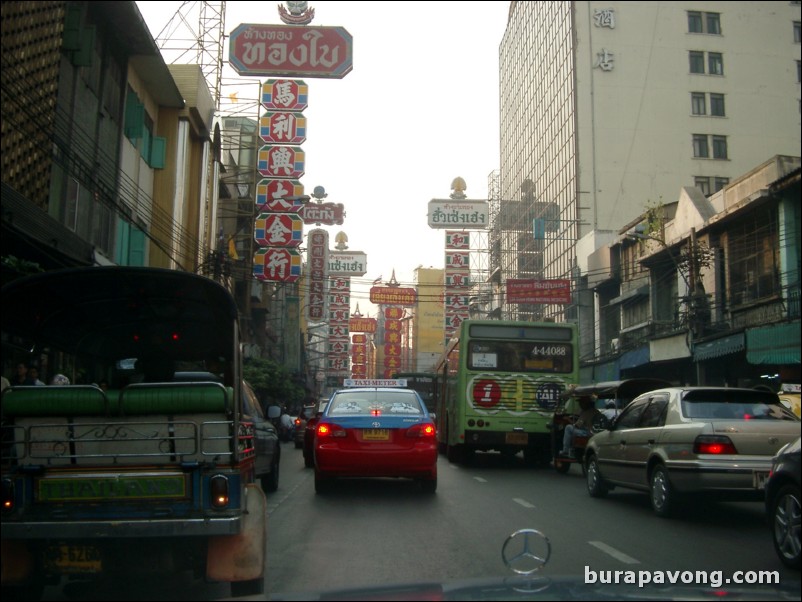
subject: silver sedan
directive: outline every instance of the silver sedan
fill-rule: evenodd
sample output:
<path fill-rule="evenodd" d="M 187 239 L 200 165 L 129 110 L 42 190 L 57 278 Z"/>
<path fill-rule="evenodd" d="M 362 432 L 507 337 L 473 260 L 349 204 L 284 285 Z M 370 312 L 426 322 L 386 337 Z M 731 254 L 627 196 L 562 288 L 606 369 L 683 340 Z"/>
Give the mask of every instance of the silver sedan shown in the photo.
<path fill-rule="evenodd" d="M 668 387 L 643 394 L 631 402 L 612 424 L 589 439 L 585 459 L 588 492 L 593 497 L 603 497 L 616 486 L 649 492 L 653 509 L 660 516 L 670 516 L 684 497 L 700 493 L 726 500 L 762 500 L 773 456 L 783 445 L 798 438 L 800 433 L 800 419 L 782 406 L 776 394 L 761 390 L 720 387 Z"/>

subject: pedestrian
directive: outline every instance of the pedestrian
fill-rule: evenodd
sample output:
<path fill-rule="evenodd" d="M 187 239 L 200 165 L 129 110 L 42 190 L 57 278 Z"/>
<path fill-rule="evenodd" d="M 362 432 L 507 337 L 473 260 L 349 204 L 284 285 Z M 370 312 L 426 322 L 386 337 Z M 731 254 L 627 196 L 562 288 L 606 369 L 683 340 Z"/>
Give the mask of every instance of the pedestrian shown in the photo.
<path fill-rule="evenodd" d="M 26 384 L 30 385 L 43 386 L 46 384 L 38 378 L 38 368 L 33 365 L 28 367 L 27 373 Z"/>
<path fill-rule="evenodd" d="M 22 362 L 20 362 L 16 365 L 16 369 L 15 373 L 10 380 L 10 384 L 13 386 L 17 386 L 29 384 L 27 381 L 27 376 L 28 368 L 26 364 Z"/>

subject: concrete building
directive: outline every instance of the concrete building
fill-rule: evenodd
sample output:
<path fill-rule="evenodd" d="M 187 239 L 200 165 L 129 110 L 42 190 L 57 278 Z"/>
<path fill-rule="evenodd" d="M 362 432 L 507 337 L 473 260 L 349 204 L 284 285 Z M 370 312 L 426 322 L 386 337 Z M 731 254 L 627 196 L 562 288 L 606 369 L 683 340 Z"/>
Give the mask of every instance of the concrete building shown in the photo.
<path fill-rule="evenodd" d="M 601 331 L 594 290 L 586 284 L 593 275 L 587 260 L 596 250 L 617 239 L 619 231 L 650 208 L 670 204 L 688 186 L 706 198 L 774 156 L 800 157 L 800 2 L 515 2 L 510 3 L 508 26 L 500 46 L 500 181 L 492 191 L 489 248 L 493 302 L 505 318 L 575 320 L 580 324 L 583 359 L 591 360 L 599 354 Z M 566 279 L 572 283 L 573 300 L 571 305 L 505 305 L 505 283 L 509 278 Z"/>

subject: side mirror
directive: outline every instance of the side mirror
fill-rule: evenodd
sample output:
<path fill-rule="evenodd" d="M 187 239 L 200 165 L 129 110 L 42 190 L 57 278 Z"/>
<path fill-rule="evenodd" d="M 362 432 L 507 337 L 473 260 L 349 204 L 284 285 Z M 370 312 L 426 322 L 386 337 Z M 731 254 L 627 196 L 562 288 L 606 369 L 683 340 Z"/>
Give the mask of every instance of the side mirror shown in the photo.
<path fill-rule="evenodd" d="M 605 415 L 601 414 L 597 414 L 593 419 L 591 427 L 591 431 L 594 433 L 599 432 L 605 430 L 609 430 L 613 423 L 613 421 L 609 420 Z"/>
<path fill-rule="evenodd" d="M 436 423 L 437 419 L 437 416 L 435 412 L 430 412 L 430 414 L 429 414 L 432 421 Z"/>
<path fill-rule="evenodd" d="M 281 413 L 281 407 L 277 405 L 268 406 L 267 415 L 269 419 L 276 419 L 280 417 Z"/>

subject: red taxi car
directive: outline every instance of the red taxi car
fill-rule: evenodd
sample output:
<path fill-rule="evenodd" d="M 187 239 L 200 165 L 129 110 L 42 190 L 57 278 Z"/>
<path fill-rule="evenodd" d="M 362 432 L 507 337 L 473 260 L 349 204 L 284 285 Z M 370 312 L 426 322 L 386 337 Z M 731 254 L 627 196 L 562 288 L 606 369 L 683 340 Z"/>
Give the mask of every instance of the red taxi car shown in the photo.
<path fill-rule="evenodd" d="M 347 380 L 345 388 L 334 393 L 317 424 L 314 443 L 315 487 L 317 493 L 325 492 L 333 479 L 340 477 L 394 477 L 411 478 L 419 481 L 425 493 L 435 493 L 437 485 L 437 466 L 438 450 L 435 425 L 418 393 L 411 389 L 389 386 L 364 386 L 372 384 L 388 385 L 396 382 L 391 379 Z"/>

